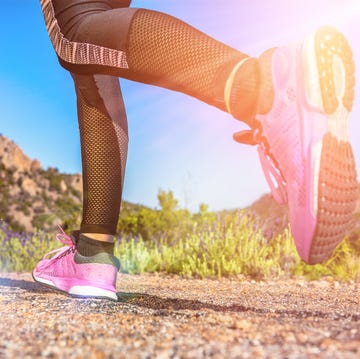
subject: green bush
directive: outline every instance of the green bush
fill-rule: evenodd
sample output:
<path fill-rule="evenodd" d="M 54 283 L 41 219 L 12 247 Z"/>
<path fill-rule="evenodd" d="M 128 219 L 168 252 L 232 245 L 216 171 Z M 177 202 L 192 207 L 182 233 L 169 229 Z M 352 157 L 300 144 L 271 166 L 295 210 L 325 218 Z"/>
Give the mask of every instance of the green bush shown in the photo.
<path fill-rule="evenodd" d="M 305 264 L 298 256 L 288 227 L 271 240 L 263 235 L 261 228 L 254 220 L 253 216 L 244 211 L 227 211 L 217 214 L 211 213 L 206 205 L 201 205 L 197 214 L 191 214 L 188 210 L 179 209 L 176 200 L 171 192 L 160 191 L 158 196 L 160 209 L 154 210 L 140 206 L 125 204 L 118 225 L 121 235 L 117 237 L 115 252 L 121 261 L 123 272 L 133 273 L 154 272 L 172 273 L 188 277 L 217 277 L 245 275 L 255 278 L 263 278 L 300 276 L 315 280 L 325 276 L 331 276 L 338 280 L 360 280 L 359 235 L 355 233 L 352 238 L 346 238 L 327 262 L 313 266 Z M 62 245 L 54 241 L 54 234 L 46 235 L 41 232 L 30 236 L 15 234 L 5 224 L 0 222 L 0 269 L 11 271 L 30 271 L 46 252 Z M 64 229 L 74 228 L 73 224 L 78 221 L 79 207 L 70 199 L 56 201 L 56 215 L 60 214 L 64 220 Z M 34 225 L 39 228 L 52 222 L 53 218 L 50 214 L 39 214 L 34 219 Z M 16 231 L 22 229 L 15 224 Z"/>
<path fill-rule="evenodd" d="M 120 213 L 120 217 L 117 228 L 118 234 L 122 236 L 141 236 L 144 241 L 154 241 L 165 240 L 170 243 L 184 237 L 187 233 L 192 232 L 195 228 L 200 229 L 210 225 L 215 221 L 215 215 L 208 211 L 208 207 L 204 204 L 200 205 L 199 213 L 192 214 L 187 209 L 178 209 L 178 202 L 174 197 L 172 191 L 166 191 L 160 190 L 158 194 L 158 200 L 160 209 L 156 210 L 144 207 L 129 208 L 125 206 Z"/>
<path fill-rule="evenodd" d="M 115 247 L 116 253 L 122 262 L 122 271 L 132 273 L 153 272 L 157 271 L 182 275 L 188 277 L 221 277 L 241 274 L 257 278 L 264 278 L 300 276 L 310 279 L 316 279 L 326 276 L 331 276 L 338 280 L 360 279 L 360 263 L 357 256 L 351 248 L 347 239 L 336 250 L 334 256 L 325 263 L 313 266 L 305 264 L 297 254 L 289 228 L 269 243 L 267 239 L 263 237 L 260 230 L 254 230 L 254 223 L 246 216 L 242 216 L 238 224 L 226 227 L 219 223 L 205 231 L 191 234 L 169 245 L 167 241 L 159 242 L 151 242 L 142 240 L 142 238 L 119 241 Z"/>
<path fill-rule="evenodd" d="M 39 230 L 41 230 L 47 225 L 51 225 L 53 222 L 55 218 L 55 216 L 51 214 L 42 213 L 34 216 L 32 222 L 33 227 Z"/>
<path fill-rule="evenodd" d="M 8 231 L 0 228 L 0 243 L 2 244 L 0 248 L 0 271 L 18 272 L 23 271 L 31 272 L 35 267 L 38 262 L 45 254 L 54 249 L 59 247 L 59 242 L 54 241 L 54 237 L 44 233 L 39 233 L 30 237 L 20 234 L 14 234 L 10 235 Z"/>

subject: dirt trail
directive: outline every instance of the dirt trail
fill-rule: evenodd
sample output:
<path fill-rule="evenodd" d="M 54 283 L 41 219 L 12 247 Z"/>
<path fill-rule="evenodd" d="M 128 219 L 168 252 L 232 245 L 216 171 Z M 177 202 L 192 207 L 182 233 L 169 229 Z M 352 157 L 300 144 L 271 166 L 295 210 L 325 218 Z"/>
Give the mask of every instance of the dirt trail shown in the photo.
<path fill-rule="evenodd" d="M 0 273 L 0 358 L 222 358 L 360 358 L 360 283 L 339 283 L 329 279 L 311 282 L 291 279 L 257 282 L 242 278 L 217 280 L 189 280 L 167 275 L 120 275 L 118 285 L 120 302 L 74 299 L 52 291 L 33 282 L 30 273 Z"/>

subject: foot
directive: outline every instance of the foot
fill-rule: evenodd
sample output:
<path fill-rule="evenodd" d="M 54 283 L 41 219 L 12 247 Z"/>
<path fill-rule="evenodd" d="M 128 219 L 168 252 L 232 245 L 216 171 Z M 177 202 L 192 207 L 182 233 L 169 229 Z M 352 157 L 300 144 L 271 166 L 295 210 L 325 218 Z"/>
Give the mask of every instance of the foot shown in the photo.
<path fill-rule="evenodd" d="M 119 266 L 119 262 L 117 258 L 107 253 L 100 253 L 91 257 L 82 256 L 76 249 L 76 241 L 74 237 L 67 236 L 61 229 L 61 233 L 57 234 L 56 239 L 66 245 L 45 255 L 43 259 L 38 263 L 32 274 L 35 281 L 67 293 L 73 296 L 81 297 L 107 298 L 115 301 L 119 300 L 116 294 L 116 279 Z M 46 258 L 51 254 L 55 254 L 51 259 Z"/>
<path fill-rule="evenodd" d="M 265 78 L 265 89 L 271 88 L 262 104 L 261 94 L 255 121 L 255 128 L 250 132 L 234 134 L 235 141 L 258 144 L 259 155 L 265 175 L 269 183 L 275 198 L 278 202 L 288 204 L 291 229 L 299 255 L 308 263 L 313 264 L 322 262 L 330 258 L 335 248 L 342 240 L 352 220 L 357 198 L 357 184 L 355 162 L 348 134 L 348 120 L 354 97 L 354 64 L 351 50 L 344 36 L 333 28 L 324 27 L 320 29 L 299 45 L 278 48 L 272 51 L 268 68 L 270 73 Z M 266 109 L 268 103 L 270 98 L 270 106 Z"/>

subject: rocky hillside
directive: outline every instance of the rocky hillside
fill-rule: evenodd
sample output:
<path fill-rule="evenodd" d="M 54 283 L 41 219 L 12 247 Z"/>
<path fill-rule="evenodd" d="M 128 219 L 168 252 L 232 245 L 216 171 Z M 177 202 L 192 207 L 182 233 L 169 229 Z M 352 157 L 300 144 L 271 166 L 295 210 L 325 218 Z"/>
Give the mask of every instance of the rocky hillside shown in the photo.
<path fill-rule="evenodd" d="M 28 158 L 19 147 L 15 143 L 4 136 L 0 134 L 0 219 L 6 221 L 13 230 L 34 232 L 38 229 L 45 229 L 53 228 L 59 223 L 65 224 L 79 220 L 78 216 L 82 200 L 82 180 L 80 174 L 70 175 L 62 174 L 55 168 L 43 169 L 39 161 Z"/>
<path fill-rule="evenodd" d="M 287 227 L 289 222 L 288 215 L 288 207 L 284 205 L 280 205 L 276 202 L 271 194 L 264 194 L 247 208 L 246 209 L 253 218 L 256 225 L 262 229 L 263 233 L 266 238 L 271 239 L 281 232 Z"/>

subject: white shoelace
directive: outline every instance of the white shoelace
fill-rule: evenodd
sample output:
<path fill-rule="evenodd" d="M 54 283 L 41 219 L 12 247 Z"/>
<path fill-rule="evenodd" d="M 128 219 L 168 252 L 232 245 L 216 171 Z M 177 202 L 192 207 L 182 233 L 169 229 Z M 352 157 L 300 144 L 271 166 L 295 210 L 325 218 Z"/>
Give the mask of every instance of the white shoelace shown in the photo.
<path fill-rule="evenodd" d="M 60 233 L 56 233 L 56 240 L 63 244 L 65 244 L 65 246 L 51 251 L 45 254 L 42 260 L 44 261 L 44 262 L 38 264 L 38 270 L 44 270 L 60 257 L 66 255 L 66 252 L 71 252 L 75 251 L 75 245 L 71 237 L 65 233 L 61 226 L 59 224 Z M 44 260 L 49 256 L 53 254 L 55 254 L 52 258 L 45 262 L 45 261 Z"/>

